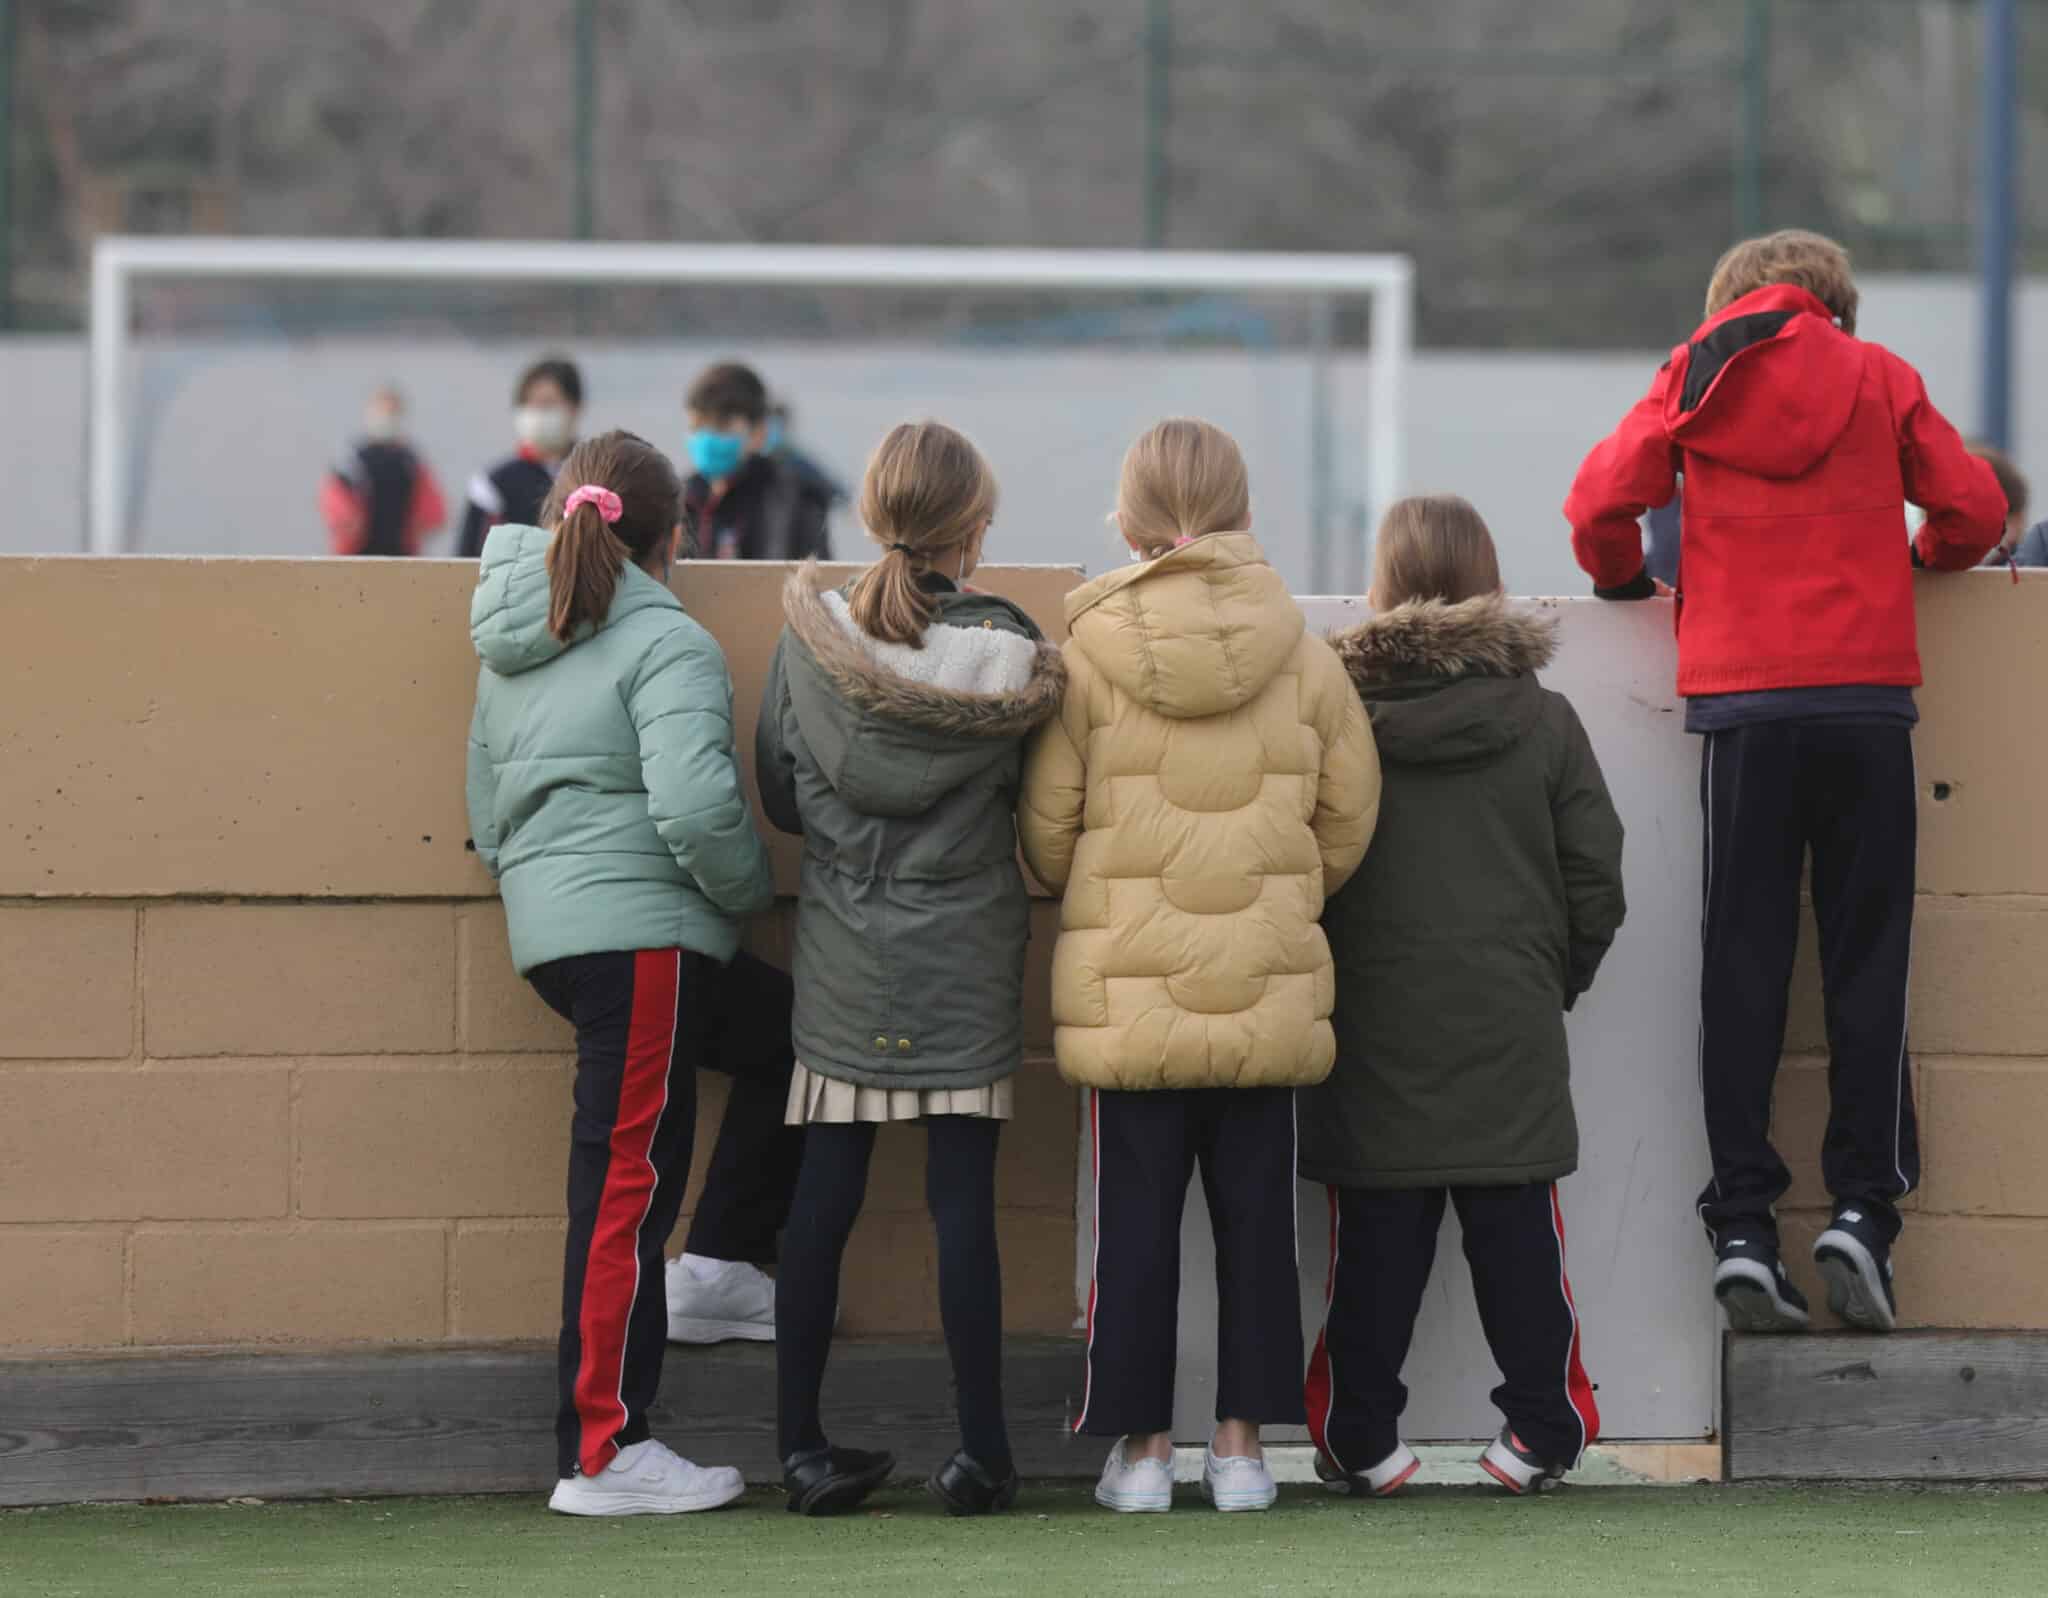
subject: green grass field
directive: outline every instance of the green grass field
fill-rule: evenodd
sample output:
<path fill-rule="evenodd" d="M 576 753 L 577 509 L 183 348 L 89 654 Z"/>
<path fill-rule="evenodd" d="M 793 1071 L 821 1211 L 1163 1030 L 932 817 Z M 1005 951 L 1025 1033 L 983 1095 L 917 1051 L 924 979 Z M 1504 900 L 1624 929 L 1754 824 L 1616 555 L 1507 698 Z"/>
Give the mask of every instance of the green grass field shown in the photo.
<path fill-rule="evenodd" d="M 730 1511 L 666 1520 L 576 1522 L 547 1515 L 536 1499 L 399 1500 L 299 1505 L 83 1508 L 0 1513 L 0 1593 L 9 1598 L 98 1598 L 480 1594 L 492 1598 L 639 1598 L 643 1595 L 973 1595 L 1163 1592 L 1230 1595 L 1376 1593 L 1405 1598 L 1529 1598 L 1720 1594 L 2002 1598 L 2048 1590 L 2048 1495 L 2020 1491 L 1757 1488 L 1570 1488 L 1537 1501 L 1514 1501 L 1467 1489 L 1423 1489 L 1397 1502 L 1357 1504 L 1298 1486 L 1268 1515 L 1218 1516 L 1187 1491 L 1171 1516 L 1116 1517 L 1095 1509 L 1084 1486 L 1033 1487 L 1007 1519 L 951 1522 L 912 1489 L 880 1494 L 866 1514 L 812 1522 L 784 1514 L 779 1493 L 755 1492 Z"/>

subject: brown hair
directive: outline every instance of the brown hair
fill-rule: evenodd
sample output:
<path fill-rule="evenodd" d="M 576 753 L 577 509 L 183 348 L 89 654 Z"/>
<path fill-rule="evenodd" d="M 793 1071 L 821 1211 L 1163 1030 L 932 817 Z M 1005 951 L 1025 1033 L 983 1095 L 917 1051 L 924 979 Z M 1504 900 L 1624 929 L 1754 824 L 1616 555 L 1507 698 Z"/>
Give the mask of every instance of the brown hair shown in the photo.
<path fill-rule="evenodd" d="M 1155 425 L 1130 446 L 1121 466 L 1115 520 L 1127 539 L 1147 558 L 1164 553 L 1180 541 L 1216 532 L 1246 530 L 1250 524 L 1248 475 L 1241 451 L 1228 433 L 1210 423 L 1192 418 L 1170 418 Z"/>
<path fill-rule="evenodd" d="M 1854 333 L 1859 297 L 1847 250 L 1836 241 L 1808 230 L 1786 229 L 1738 243 L 1721 257 L 1711 278 L 1706 300 L 1706 314 L 1712 317 L 1748 293 L 1772 284 L 1789 284 L 1803 288 L 1820 300 L 1848 333 Z"/>
<path fill-rule="evenodd" d="M 962 547 L 982 532 L 995 514 L 998 485 L 986 460 L 964 434 L 935 421 L 898 424 L 881 440 L 866 467 L 857 512 L 870 537 L 883 546 L 883 554 L 854 584 L 847 602 L 854 621 L 867 634 L 882 641 L 922 647 L 924 631 L 937 611 L 936 600 L 918 585 L 919 573 L 930 569 L 936 556 Z"/>
<path fill-rule="evenodd" d="M 722 362 L 707 368 L 690 385 L 685 396 L 685 409 L 715 421 L 738 417 L 753 425 L 759 425 L 767 416 L 768 400 L 765 384 L 752 368 L 737 362 Z"/>
<path fill-rule="evenodd" d="M 1457 495 L 1428 495 L 1400 499 L 1389 507 L 1382 520 L 1375 543 L 1371 598 L 1375 609 L 1383 612 L 1413 600 L 1436 600 L 1451 603 L 1500 592 L 1503 588 L 1494 541 L 1482 517 L 1468 501 Z"/>
<path fill-rule="evenodd" d="M 608 614 L 626 560 L 642 564 L 677 525 L 682 490 L 668 457 L 636 435 L 615 429 L 578 443 L 561 465 L 541 514 L 541 524 L 555 532 L 545 555 L 550 584 L 549 631 L 565 643 L 583 626 L 601 624 Z M 586 501 L 565 515 L 563 505 L 577 488 L 591 484 L 617 494 L 623 514 L 608 525 L 597 506 Z"/>
<path fill-rule="evenodd" d="M 2007 502 L 2007 520 L 2024 516 L 2030 501 L 2030 486 L 2026 476 L 2003 450 L 1984 442 L 1973 441 L 1968 446 L 1971 453 L 1986 461 L 1990 466 Z"/>

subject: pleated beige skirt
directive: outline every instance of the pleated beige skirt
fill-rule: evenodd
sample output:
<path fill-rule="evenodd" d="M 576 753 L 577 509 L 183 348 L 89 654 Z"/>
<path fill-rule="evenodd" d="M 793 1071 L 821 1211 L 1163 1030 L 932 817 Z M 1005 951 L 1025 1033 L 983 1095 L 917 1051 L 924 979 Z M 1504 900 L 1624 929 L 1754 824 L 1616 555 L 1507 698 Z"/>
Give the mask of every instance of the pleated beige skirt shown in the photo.
<path fill-rule="evenodd" d="M 951 1115 L 1010 1120 L 1014 1097 L 1011 1077 L 981 1087 L 964 1089 L 885 1089 L 862 1086 L 814 1073 L 798 1062 L 793 1073 L 785 1120 L 788 1125 L 876 1123 L 912 1121 L 935 1115 Z"/>

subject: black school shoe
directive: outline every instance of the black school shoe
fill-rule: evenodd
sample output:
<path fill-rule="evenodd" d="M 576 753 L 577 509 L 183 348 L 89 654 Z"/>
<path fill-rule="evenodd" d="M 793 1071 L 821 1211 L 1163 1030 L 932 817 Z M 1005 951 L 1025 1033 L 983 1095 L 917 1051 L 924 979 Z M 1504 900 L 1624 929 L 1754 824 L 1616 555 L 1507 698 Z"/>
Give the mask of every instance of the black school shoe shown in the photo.
<path fill-rule="evenodd" d="M 1717 1242 L 1713 1292 L 1725 1310 L 1730 1328 L 1738 1332 L 1773 1333 L 1805 1331 L 1810 1325 L 1809 1303 L 1787 1277 L 1775 1238 L 1760 1233 L 1738 1233 L 1724 1236 Z"/>
<path fill-rule="evenodd" d="M 894 1457 L 889 1453 L 840 1448 L 830 1448 L 806 1454 L 793 1455 L 784 1461 L 784 1484 L 788 1511 L 813 1517 L 844 1513 L 858 1506 L 876 1488 L 886 1481 L 895 1467 Z"/>
<path fill-rule="evenodd" d="M 1021 1480 L 1013 1467 L 1005 1478 L 997 1479 L 962 1448 L 938 1468 L 927 1481 L 927 1490 L 943 1504 L 950 1515 L 966 1517 L 1000 1513 L 1012 1507 L 1018 1495 Z"/>
<path fill-rule="evenodd" d="M 1850 1204 L 1837 1206 L 1831 1225 L 1817 1238 L 1813 1253 L 1825 1279 L 1830 1309 L 1849 1325 L 1866 1331 L 1889 1332 L 1896 1326 L 1896 1300 L 1893 1287 L 1889 1240 L 1865 1207 Z"/>

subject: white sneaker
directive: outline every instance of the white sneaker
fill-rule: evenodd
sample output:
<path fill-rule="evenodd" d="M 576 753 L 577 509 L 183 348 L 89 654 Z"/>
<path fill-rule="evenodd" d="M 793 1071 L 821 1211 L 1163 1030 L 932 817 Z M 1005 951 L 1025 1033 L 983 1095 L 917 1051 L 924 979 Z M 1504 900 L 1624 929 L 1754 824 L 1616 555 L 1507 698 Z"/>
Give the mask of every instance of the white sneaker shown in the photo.
<path fill-rule="evenodd" d="M 1124 1439 L 1119 1439 L 1110 1452 L 1095 1492 L 1096 1503 L 1120 1513 L 1163 1513 L 1170 1510 L 1172 1502 L 1173 1474 L 1170 1460 L 1146 1459 L 1127 1461 L 1124 1454 Z"/>
<path fill-rule="evenodd" d="M 730 1340 L 775 1341 L 775 1282 L 765 1272 L 750 1263 L 718 1260 L 686 1253 L 668 1264 L 665 1276 L 669 1342 L 704 1345 Z"/>
<path fill-rule="evenodd" d="M 1216 1509 L 1223 1512 L 1262 1511 L 1271 1507 L 1277 1499 L 1277 1485 L 1264 1459 L 1245 1456 L 1217 1456 L 1211 1444 L 1205 1451 L 1202 1484 L 1203 1494 Z"/>
<path fill-rule="evenodd" d="M 731 1466 L 700 1467 L 684 1459 L 653 1438 L 625 1447 L 598 1475 L 560 1478 L 547 1506 L 556 1513 L 595 1517 L 685 1513 L 720 1508 L 741 1496 L 746 1488 L 739 1471 Z"/>

